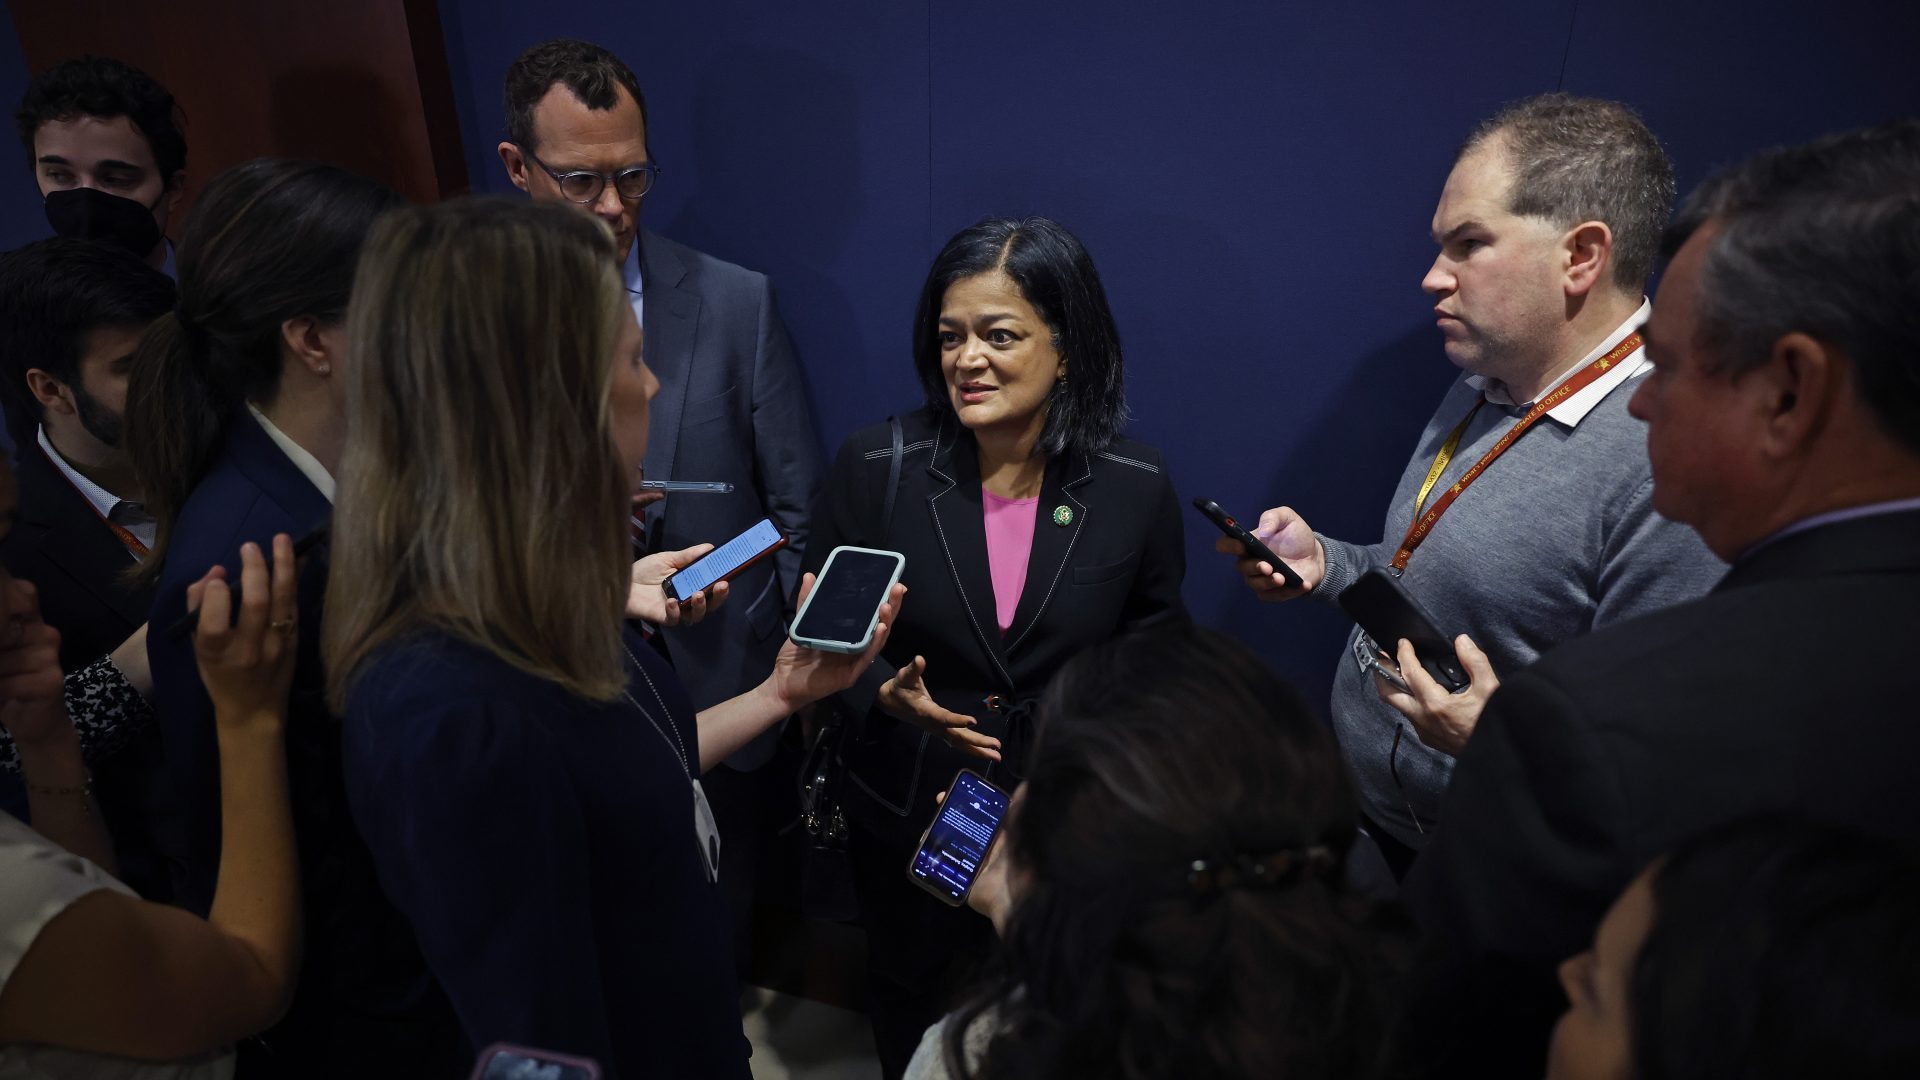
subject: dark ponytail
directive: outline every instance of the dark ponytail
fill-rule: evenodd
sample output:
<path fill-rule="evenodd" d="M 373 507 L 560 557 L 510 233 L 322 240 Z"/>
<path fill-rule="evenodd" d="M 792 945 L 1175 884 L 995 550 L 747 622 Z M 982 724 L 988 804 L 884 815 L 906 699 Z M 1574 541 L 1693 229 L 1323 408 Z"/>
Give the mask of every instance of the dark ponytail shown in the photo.
<path fill-rule="evenodd" d="M 129 383 L 124 444 L 140 479 L 147 508 L 159 524 L 151 554 L 130 574 L 136 582 L 150 583 L 158 578 L 180 511 L 224 442 L 229 423 L 244 403 L 270 404 L 278 391 L 282 371 L 281 326 L 290 319 L 307 314 L 331 321 L 344 316 L 360 248 L 376 216 L 404 202 L 384 185 L 330 165 L 281 159 L 258 159 L 227 170 L 209 184 L 187 217 L 178 251 L 180 299 L 176 313 L 153 324 L 143 337 Z"/>

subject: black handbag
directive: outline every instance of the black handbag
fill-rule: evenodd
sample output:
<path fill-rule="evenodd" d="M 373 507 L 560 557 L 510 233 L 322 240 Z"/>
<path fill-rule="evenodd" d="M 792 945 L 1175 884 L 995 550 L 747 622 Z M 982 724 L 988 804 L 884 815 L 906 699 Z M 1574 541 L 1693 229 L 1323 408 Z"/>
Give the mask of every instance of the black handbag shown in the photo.
<path fill-rule="evenodd" d="M 816 713 L 817 724 L 807 742 L 798 781 L 801 814 L 798 823 L 807 834 L 808 846 L 801 872 L 801 904 L 806 915 L 850 923 L 858 919 L 858 905 L 852 887 L 852 874 L 847 852 L 849 830 L 842 797 L 846 771 L 841 749 L 848 729 L 863 718 L 850 716 L 837 695 L 819 703 Z M 891 451 L 879 536 L 885 537 L 890 530 L 904 454 L 903 428 L 898 416 L 890 417 Z"/>

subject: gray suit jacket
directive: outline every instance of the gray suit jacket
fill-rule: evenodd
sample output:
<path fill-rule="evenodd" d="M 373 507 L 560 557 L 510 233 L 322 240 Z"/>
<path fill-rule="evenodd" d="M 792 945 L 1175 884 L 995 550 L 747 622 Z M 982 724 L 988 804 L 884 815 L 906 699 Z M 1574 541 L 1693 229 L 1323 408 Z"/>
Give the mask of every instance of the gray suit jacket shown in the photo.
<path fill-rule="evenodd" d="M 646 509 L 650 550 L 675 550 L 703 542 L 723 543 L 764 515 L 772 517 L 790 546 L 733 579 L 728 604 L 696 626 L 671 629 L 666 637 L 675 665 L 697 708 L 702 709 L 752 687 L 764 679 L 780 646 L 808 535 L 808 515 L 822 478 L 823 464 L 802 378 L 786 331 L 776 312 L 767 278 L 644 230 L 639 236 L 645 291 L 645 358 L 662 385 L 652 404 L 646 475 L 651 480 L 727 481 L 735 485 L 732 494 L 674 494 Z M 775 732 L 769 732 L 727 760 L 736 768 L 755 769 L 772 756 Z"/>

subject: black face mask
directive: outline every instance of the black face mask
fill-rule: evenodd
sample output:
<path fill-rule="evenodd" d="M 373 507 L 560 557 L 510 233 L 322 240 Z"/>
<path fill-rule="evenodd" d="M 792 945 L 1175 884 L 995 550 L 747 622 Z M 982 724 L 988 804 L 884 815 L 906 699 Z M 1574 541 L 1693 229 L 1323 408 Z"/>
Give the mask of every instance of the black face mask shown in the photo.
<path fill-rule="evenodd" d="M 161 241 L 161 233 L 151 208 L 132 200 L 92 188 L 71 188 L 52 192 L 45 196 L 45 213 L 56 234 L 62 237 L 89 240 L 121 246 L 145 259 Z"/>

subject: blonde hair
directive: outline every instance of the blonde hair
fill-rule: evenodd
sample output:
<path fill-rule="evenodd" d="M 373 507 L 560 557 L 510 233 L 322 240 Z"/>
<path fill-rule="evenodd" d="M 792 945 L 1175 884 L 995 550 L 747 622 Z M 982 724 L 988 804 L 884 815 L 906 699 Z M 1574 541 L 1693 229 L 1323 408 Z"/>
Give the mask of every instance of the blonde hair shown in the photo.
<path fill-rule="evenodd" d="M 566 207 L 472 198 L 389 214 L 376 226 L 361 260 L 348 317 L 347 440 L 339 477 L 322 643 L 332 707 L 341 712 L 357 671 L 372 654 L 409 633 L 430 629 L 448 633 L 586 699 L 611 700 L 627 683 L 619 622 L 629 584 L 629 478 L 618 460 L 608 412 L 612 357 L 624 300 L 611 235 L 597 220 Z"/>

